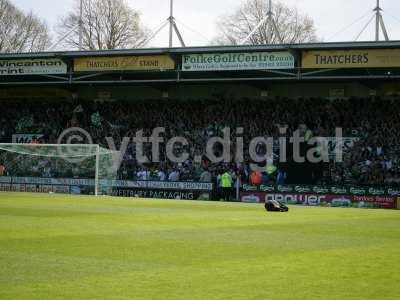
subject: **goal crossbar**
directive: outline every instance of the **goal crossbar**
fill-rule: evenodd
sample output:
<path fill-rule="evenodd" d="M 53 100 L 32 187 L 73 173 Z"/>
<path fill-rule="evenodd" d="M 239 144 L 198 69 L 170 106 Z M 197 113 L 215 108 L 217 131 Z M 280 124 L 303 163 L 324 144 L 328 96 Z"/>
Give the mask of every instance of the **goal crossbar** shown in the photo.
<path fill-rule="evenodd" d="M 95 158 L 95 182 L 94 193 L 97 197 L 99 194 L 99 184 L 100 180 L 99 175 L 100 171 L 100 157 L 103 155 L 111 155 L 119 151 L 114 151 L 103 148 L 97 144 L 38 144 L 34 143 L 30 144 L 8 143 L 0 143 L 0 151 L 3 151 L 11 153 L 16 153 L 21 155 L 41 157 L 54 158 L 63 158 L 67 160 L 77 158 Z M 28 149 L 36 149 L 42 148 L 44 149 L 55 148 L 53 153 L 39 153 L 35 153 L 35 151 L 30 152 Z M 76 148 L 75 152 L 69 153 L 62 152 L 58 152 L 59 149 L 67 149 L 69 148 Z M 82 149 L 82 151 L 88 151 L 86 149 L 92 149 L 85 153 L 79 153 L 79 149 Z"/>

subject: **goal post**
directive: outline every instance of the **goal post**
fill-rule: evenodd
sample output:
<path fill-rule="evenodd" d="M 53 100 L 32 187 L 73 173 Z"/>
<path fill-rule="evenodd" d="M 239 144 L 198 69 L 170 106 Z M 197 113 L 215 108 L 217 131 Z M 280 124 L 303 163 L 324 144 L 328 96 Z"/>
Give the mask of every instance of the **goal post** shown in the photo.
<path fill-rule="evenodd" d="M 99 182 L 99 162 L 100 148 L 98 144 L 96 148 L 95 165 L 95 187 L 94 185 L 95 192 L 95 196 L 98 196 L 99 192 L 98 188 Z"/>
<path fill-rule="evenodd" d="M 5 169 L 3 176 L 21 181 L 21 178 L 34 182 L 41 180 L 48 179 L 49 185 L 69 185 L 69 192 L 89 194 L 100 195 L 106 195 L 112 193 L 113 180 L 117 179 L 119 156 L 119 152 L 106 149 L 96 144 L 28 144 L 0 143 L 0 165 L 4 165 Z"/>

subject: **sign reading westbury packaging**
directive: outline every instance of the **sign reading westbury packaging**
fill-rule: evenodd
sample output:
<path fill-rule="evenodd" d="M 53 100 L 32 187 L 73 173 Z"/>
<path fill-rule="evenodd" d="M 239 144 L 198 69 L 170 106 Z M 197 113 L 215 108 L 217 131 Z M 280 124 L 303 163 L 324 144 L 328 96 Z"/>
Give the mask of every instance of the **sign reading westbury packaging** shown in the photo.
<path fill-rule="evenodd" d="M 329 51 L 331 50 L 323 51 L 304 51 L 302 55 L 302 67 L 305 68 L 366 68 L 381 68 L 400 67 L 400 49 L 362 49 L 360 50 L 343 50 Z"/>
<path fill-rule="evenodd" d="M 255 70 L 278 69 L 290 69 L 294 68 L 294 56 L 288 52 L 256 52 L 254 53 L 225 53 L 203 54 L 184 55 L 182 59 L 182 67 L 183 71 L 213 71 L 236 70 Z"/>
<path fill-rule="evenodd" d="M 98 57 L 78 58 L 74 60 L 74 71 L 79 72 L 104 71 L 152 71 L 171 70 L 175 68 L 175 63 L 172 58 L 167 55 L 158 55 L 156 56 L 137 56 L 115 57 Z"/>
<path fill-rule="evenodd" d="M 67 66 L 62 60 L 58 59 L 25 59 L 23 60 L 0 60 L 0 76 L 25 75 L 32 75 L 55 74 L 67 74 Z"/>

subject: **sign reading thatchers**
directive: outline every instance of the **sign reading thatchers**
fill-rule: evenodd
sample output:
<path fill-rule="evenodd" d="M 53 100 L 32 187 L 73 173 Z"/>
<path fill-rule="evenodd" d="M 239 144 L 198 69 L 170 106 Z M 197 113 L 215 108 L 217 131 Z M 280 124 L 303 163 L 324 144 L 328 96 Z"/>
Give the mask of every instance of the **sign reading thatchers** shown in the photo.
<path fill-rule="evenodd" d="M 333 51 L 335 50 L 311 51 L 304 51 L 302 55 L 302 67 L 305 68 L 349 68 L 383 68 L 400 67 L 400 49 L 365 49 L 363 50 L 341 50 Z"/>
<path fill-rule="evenodd" d="M 172 58 L 166 55 L 159 55 L 157 56 L 137 56 L 115 57 L 98 57 L 78 58 L 74 60 L 74 71 L 79 72 L 104 71 L 156 71 L 171 70 L 175 68 L 175 63 Z"/>

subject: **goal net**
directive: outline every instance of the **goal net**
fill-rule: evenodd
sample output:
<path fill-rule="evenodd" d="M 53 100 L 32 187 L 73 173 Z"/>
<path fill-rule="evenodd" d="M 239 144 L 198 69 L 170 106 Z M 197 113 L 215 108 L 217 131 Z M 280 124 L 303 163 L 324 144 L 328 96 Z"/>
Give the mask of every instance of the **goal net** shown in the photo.
<path fill-rule="evenodd" d="M 117 179 L 119 152 L 110 150 L 103 148 L 98 145 L 76 145 L 72 144 L 64 145 L 58 144 L 54 145 L 44 144 L 0 144 L 0 181 L 3 187 L 9 185 L 9 190 L 14 191 L 31 191 L 69 193 L 75 194 L 112 195 L 113 181 Z"/>

